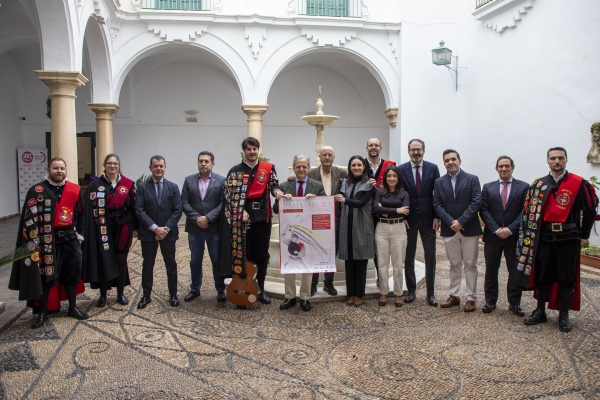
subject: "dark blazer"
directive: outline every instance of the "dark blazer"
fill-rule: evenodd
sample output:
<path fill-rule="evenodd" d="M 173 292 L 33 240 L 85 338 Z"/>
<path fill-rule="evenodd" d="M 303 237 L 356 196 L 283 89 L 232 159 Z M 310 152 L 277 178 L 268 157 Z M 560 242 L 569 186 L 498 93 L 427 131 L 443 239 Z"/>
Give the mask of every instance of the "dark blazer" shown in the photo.
<path fill-rule="evenodd" d="M 199 189 L 199 173 L 193 174 L 185 178 L 184 184 L 182 189 L 181 198 L 183 211 L 186 215 L 185 232 L 194 233 L 200 233 L 204 231 L 211 233 L 218 233 L 219 229 L 218 221 L 220 217 L 221 205 L 222 207 L 221 199 L 224 191 L 226 179 L 222 176 L 212 172 L 208 187 L 203 201 Z M 195 223 L 200 216 L 205 216 L 210 220 L 208 228 L 201 228 Z"/>
<path fill-rule="evenodd" d="M 411 228 L 416 225 L 420 205 L 421 215 L 426 226 L 433 227 L 433 220 L 437 218 L 433 204 L 434 183 L 440 176 L 438 165 L 423 160 L 421 175 L 421 189 L 418 193 L 416 189 L 416 183 L 412 171 L 412 165 L 410 161 L 399 166 L 404 184 L 404 188 L 409 195 L 410 202 L 410 206 L 409 214 L 405 218 Z"/>
<path fill-rule="evenodd" d="M 483 236 L 483 241 L 490 244 L 499 243 L 502 241 L 495 233 L 500 227 L 506 227 L 513 233 L 506 240 L 516 240 L 518 237 L 522 211 L 524 206 L 525 196 L 529 188 L 529 184 L 513 178 L 510 193 L 507 202 L 506 210 L 503 209 L 500 191 L 500 184 L 498 179 L 484 185 L 482 191 L 482 205 L 480 215 L 485 225 Z"/>
<path fill-rule="evenodd" d="M 478 213 L 481 207 L 481 189 L 478 177 L 465 172 L 461 169 L 457 175 L 457 180 L 455 188 L 456 198 L 455 198 L 449 173 L 436 180 L 434 186 L 434 208 L 437 215 L 441 221 L 441 237 L 447 237 L 454 236 L 455 232 L 450 227 L 453 221 L 456 220 L 463 226 L 462 234 L 467 237 L 474 236 L 480 236 L 482 231 L 478 216 Z"/>
<path fill-rule="evenodd" d="M 314 194 L 318 196 L 325 196 L 326 194 L 322 183 L 308 177 L 305 186 L 304 194 Z M 292 196 L 297 196 L 296 187 L 296 180 L 292 181 L 286 181 L 282 182 L 279 186 L 280 190 L 282 190 L 284 194 L 292 194 Z M 275 202 L 273 209 L 273 213 L 278 213 L 278 202 Z"/>
<path fill-rule="evenodd" d="M 346 169 L 340 167 L 332 166 L 331 173 L 331 195 L 335 195 L 340 193 L 342 183 L 342 179 L 347 178 L 347 173 Z M 308 172 L 308 177 L 322 183 L 321 170 L 320 166 L 312 169 Z M 339 230 L 339 226 L 341 211 L 341 203 L 335 201 L 335 214 L 336 230 Z"/>
<path fill-rule="evenodd" d="M 161 203 L 159 206 L 154 181 L 151 177 L 146 181 L 141 183 L 138 188 L 136 193 L 135 206 L 137 218 L 140 223 L 140 228 L 138 232 L 138 236 L 141 241 L 146 241 L 155 240 L 155 233 L 148 228 L 154 224 L 160 227 L 165 226 L 169 228 L 169 232 L 163 240 L 168 241 L 174 241 L 178 240 L 178 229 L 177 224 L 181 217 L 182 213 L 182 206 L 180 193 L 177 185 L 163 178 L 163 187 L 162 192 Z"/>

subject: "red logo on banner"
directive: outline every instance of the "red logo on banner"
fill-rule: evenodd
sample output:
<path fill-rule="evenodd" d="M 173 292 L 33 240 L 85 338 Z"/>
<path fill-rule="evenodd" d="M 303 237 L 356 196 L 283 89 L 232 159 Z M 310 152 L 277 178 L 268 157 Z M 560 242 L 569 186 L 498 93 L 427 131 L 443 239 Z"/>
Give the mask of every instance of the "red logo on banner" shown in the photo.
<path fill-rule="evenodd" d="M 34 157 L 32 153 L 28 151 L 27 151 L 22 154 L 22 160 L 26 163 L 30 163 L 33 161 Z"/>

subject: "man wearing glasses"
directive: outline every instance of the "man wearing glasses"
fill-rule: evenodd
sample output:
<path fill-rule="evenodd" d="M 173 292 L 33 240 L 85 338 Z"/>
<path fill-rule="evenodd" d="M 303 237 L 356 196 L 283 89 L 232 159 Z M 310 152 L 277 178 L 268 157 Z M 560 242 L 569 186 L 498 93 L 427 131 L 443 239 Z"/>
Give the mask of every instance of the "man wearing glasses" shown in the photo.
<path fill-rule="evenodd" d="M 435 298 L 434 291 L 436 264 L 436 230 L 440 227 L 440 222 L 435 213 L 433 203 L 434 182 L 441 176 L 437 165 L 423 160 L 425 149 L 425 142 L 419 139 L 412 139 L 408 144 L 408 153 L 411 160 L 400 166 L 405 189 L 409 193 L 410 205 L 410 211 L 404 220 L 407 230 L 407 244 L 405 264 L 405 274 L 408 293 L 403 302 L 410 303 L 415 300 L 416 282 L 414 264 L 417 244 L 417 234 L 420 233 L 425 255 L 426 277 L 426 286 L 427 290 L 426 299 L 430 306 L 437 307 L 438 303 Z"/>

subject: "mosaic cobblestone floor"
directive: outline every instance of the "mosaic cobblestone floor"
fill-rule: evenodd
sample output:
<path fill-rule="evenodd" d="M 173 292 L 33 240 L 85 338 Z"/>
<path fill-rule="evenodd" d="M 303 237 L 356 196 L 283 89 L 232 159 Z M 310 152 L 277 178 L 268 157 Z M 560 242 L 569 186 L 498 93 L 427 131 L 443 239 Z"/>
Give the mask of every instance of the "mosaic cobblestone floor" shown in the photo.
<path fill-rule="evenodd" d="M 92 316 L 88 321 L 76 321 L 61 313 L 55 316 L 40 330 L 29 329 L 32 315 L 28 312 L 0 335 L 0 398 L 5 399 L 288 399 L 519 399 L 523 398 L 600 399 L 600 280 L 590 276 L 582 279 L 582 311 L 572 314 L 573 331 L 568 334 L 558 332 L 555 312 L 549 312 L 549 323 L 531 327 L 524 326 L 521 319 L 508 313 L 503 290 L 496 312 L 483 315 L 480 310 L 483 300 L 483 259 L 480 255 L 479 299 L 477 312 L 467 314 L 456 308 L 442 310 L 426 306 L 424 289 L 418 290 L 416 302 L 396 309 L 390 297 L 386 307 L 378 307 L 377 299 L 367 300 L 361 308 L 347 307 L 344 302 L 317 303 L 308 314 L 297 309 L 280 312 L 278 299 L 268 306 L 258 304 L 247 310 L 235 310 L 231 304 L 217 303 L 209 269 L 205 269 L 205 282 L 199 300 L 173 308 L 168 305 L 164 264 L 157 260 L 153 302 L 144 310 L 135 309 L 140 296 L 141 257 L 139 243 L 135 243 L 130 256 L 131 285 L 126 294 L 131 301 L 127 307 L 116 304 L 114 291 L 109 296 L 108 305 L 101 309 L 95 307 L 96 291 L 88 289 L 78 304 Z M 189 282 L 189 255 L 186 236 L 178 244 L 180 300 L 187 293 Z M 445 299 L 449 282 L 447 261 L 439 261 L 436 286 L 438 300 Z M 529 294 L 524 294 L 523 307 L 530 313 L 536 305 Z M 507 276 L 503 271 L 501 278 L 505 284 Z"/>

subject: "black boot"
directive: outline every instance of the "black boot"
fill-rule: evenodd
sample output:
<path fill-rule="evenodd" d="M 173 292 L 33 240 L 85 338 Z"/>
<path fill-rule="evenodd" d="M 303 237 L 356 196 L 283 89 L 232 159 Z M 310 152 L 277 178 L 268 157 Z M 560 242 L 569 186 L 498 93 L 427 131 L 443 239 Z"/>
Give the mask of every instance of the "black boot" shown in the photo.
<path fill-rule="evenodd" d="M 121 304 L 122 305 L 128 305 L 129 301 L 126 296 L 125 297 L 123 293 L 119 293 L 117 296 L 117 303 Z"/>
<path fill-rule="evenodd" d="M 559 330 L 562 332 L 569 332 L 572 330 L 572 326 L 570 322 L 569 323 L 569 318 L 568 311 L 566 312 L 562 312 L 562 310 L 559 314 L 558 318 L 558 322 Z"/>
<path fill-rule="evenodd" d="M 43 326 L 44 324 L 48 319 L 47 313 L 45 312 L 39 312 L 34 322 L 32 323 L 31 328 L 33 329 L 37 329 Z"/>
<path fill-rule="evenodd" d="M 524 324 L 527 325 L 536 325 L 540 323 L 544 323 L 547 322 L 547 318 L 546 313 L 544 309 L 536 308 L 532 314 L 528 317 L 524 319 Z"/>
<path fill-rule="evenodd" d="M 338 293 L 336 289 L 334 288 L 333 283 L 325 283 L 324 286 L 324 291 L 328 293 L 328 294 L 332 296 L 336 296 Z"/>
<path fill-rule="evenodd" d="M 106 296 L 103 296 L 101 295 L 98 300 L 96 304 L 96 307 L 101 308 L 105 306 L 106 304 Z"/>
<path fill-rule="evenodd" d="M 89 318 L 89 316 L 78 308 L 79 307 L 75 307 L 73 308 L 69 308 L 68 312 L 68 316 L 80 320 L 84 320 Z"/>
<path fill-rule="evenodd" d="M 258 299 L 262 304 L 270 304 L 271 302 L 271 298 L 263 291 L 259 294 Z"/>

